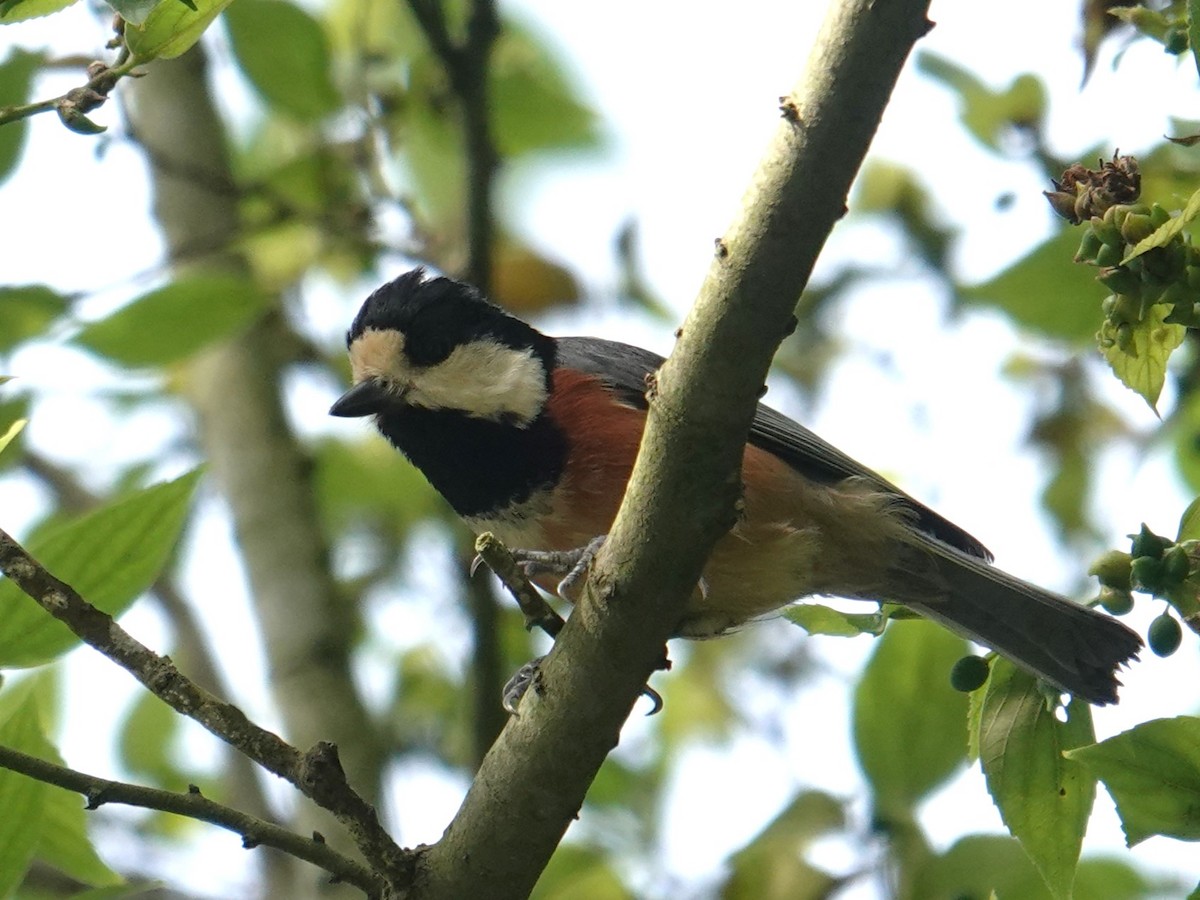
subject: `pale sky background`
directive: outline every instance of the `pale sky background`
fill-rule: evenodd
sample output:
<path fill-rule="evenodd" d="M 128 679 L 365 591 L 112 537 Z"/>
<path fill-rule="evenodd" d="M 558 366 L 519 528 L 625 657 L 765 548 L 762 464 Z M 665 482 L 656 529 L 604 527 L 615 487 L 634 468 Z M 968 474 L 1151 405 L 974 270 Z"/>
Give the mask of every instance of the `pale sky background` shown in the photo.
<path fill-rule="evenodd" d="M 524 0 L 506 6 L 554 40 L 605 124 L 609 148 L 529 176 L 506 174 L 501 197 L 534 242 L 581 274 L 589 293 L 612 296 L 612 237 L 627 217 L 637 217 L 646 276 L 682 317 L 707 268 L 713 239 L 724 230 L 778 117 L 777 100 L 796 81 L 825 4 L 820 2 L 614 2 L 587 5 Z M 837 227 L 821 266 L 870 253 L 883 266 L 899 264 L 906 278 L 863 286 L 840 315 L 855 349 L 838 363 L 815 409 L 802 409 L 788 390 L 776 385 L 769 399 L 980 537 L 1012 572 L 1066 592 L 1077 588 L 1080 565 L 1056 543 L 1037 506 L 1044 464 L 1022 445 L 1034 400 L 999 374 L 1014 349 L 1037 350 L 994 315 L 974 312 L 946 325 L 947 298 L 902 257 L 901 243 L 878 226 L 850 221 Z M 162 245 L 149 223 L 146 176 L 132 147 L 70 135 L 51 116 L 35 119 L 24 165 L 0 191 L 5 283 L 45 282 L 64 290 L 96 291 L 83 314 L 96 317 L 151 285 L 130 277 L 161 265 Z M 703 897 L 725 855 L 752 837 L 800 785 L 861 799 L 865 792 L 850 747 L 848 687 L 872 642 L 823 638 L 814 640 L 828 674 L 774 705 L 786 738 L 783 749 L 751 734 L 691 751 L 666 801 L 672 840 L 661 863 L 682 886 L 670 896 Z M 1136 154 L 1168 131 L 1168 116 L 1197 117 L 1197 73 L 1147 42 L 1133 46 L 1113 74 L 1114 47 L 1105 47 L 1090 85 L 1081 94 L 1076 3 L 1015 2 L 1003 5 L 934 2 L 935 29 L 918 48 L 953 58 L 998 89 L 1026 70 L 1042 76 L 1050 94 L 1049 142 L 1065 158 L 1104 139 Z M 967 279 L 983 279 L 1049 234 L 1052 227 L 1033 168 L 1019 161 L 1000 166 L 957 125 L 957 100 L 947 89 L 917 76 L 909 64 L 872 151 L 918 169 L 946 222 L 972 226 L 953 250 L 954 263 Z M 9 370 L 39 395 L 28 439 L 57 460 L 85 464 L 93 485 L 105 486 L 120 460 L 152 454 L 182 429 L 166 408 L 115 432 L 102 411 L 76 402 L 99 386 L 122 384 L 113 372 L 69 349 L 44 344 L 9 359 Z M 240 684 L 262 684 L 265 675 L 239 572 L 232 568 L 229 529 L 210 493 L 191 541 L 189 587 L 220 615 L 208 618 L 222 659 L 236 662 Z M 1142 455 L 1116 450 L 1103 461 L 1097 506 L 1115 547 L 1142 520 L 1171 535 L 1188 498 L 1172 473 L 1166 447 Z M 1191 635 L 1169 661 L 1150 656 L 1126 677 L 1122 707 L 1095 711 L 1100 738 L 1152 717 L 1196 712 L 1197 640 Z M 96 770 L 92 709 L 111 719 L 135 690 L 126 675 L 86 649 L 72 655 L 73 689 L 63 747 L 69 761 Z M 463 782 L 431 766 L 396 783 L 397 838 L 406 844 L 435 840 L 458 805 Z M 929 801 L 921 818 L 939 849 L 965 832 L 1003 830 L 974 768 Z M 188 873 L 189 888 L 235 897 L 253 858 L 226 832 L 203 828 Z M 614 335 L 668 353 L 672 328 L 603 304 L 544 323 L 548 330 Z M 51 45 L 59 52 L 92 52 L 107 36 L 84 9 L 2 31 L 23 46 Z M 414 597 L 372 605 L 379 640 L 420 641 L 445 625 Z M 298 379 L 290 395 L 291 412 L 302 431 L 360 434 L 361 423 L 330 422 L 324 414 L 337 386 Z M 303 308 L 315 333 L 338 336 L 361 298 L 314 283 Z M 1181 876 L 1190 888 L 1200 877 L 1200 856 L 1191 845 L 1156 837 L 1135 849 L 1134 860 Z M 35 519 L 42 500 L 26 483 L 0 478 L 0 512 L 9 530 Z M 1124 851 L 1117 819 L 1102 789 L 1084 852 Z M 1108 395 L 1135 429 L 1157 424 L 1140 399 L 1102 377 Z M 167 633 L 152 610 L 138 607 L 124 621 L 141 640 L 162 648 Z M 825 840 L 809 856 L 823 867 L 845 872 L 855 860 L 847 845 Z M 359 674 L 372 689 L 386 684 L 386 642 Z M 627 727 L 621 752 L 633 752 L 648 733 L 637 715 Z M 860 880 L 840 896 L 852 900 L 881 897 L 880 885 Z M 265 725 L 276 725 L 261 695 L 243 705 Z M 36 95 L 56 94 L 75 82 L 46 79 Z M 188 754 L 211 754 L 211 744 L 204 736 L 187 742 Z M 1140 631 L 1159 609 L 1142 609 L 1133 623 Z M 643 886 L 665 897 L 661 871 Z M 1010 191 L 1016 203 L 1001 213 L 994 201 Z M 115 110 L 105 109 L 93 117 L 116 124 Z M 235 107 L 246 95 L 230 86 Z"/>

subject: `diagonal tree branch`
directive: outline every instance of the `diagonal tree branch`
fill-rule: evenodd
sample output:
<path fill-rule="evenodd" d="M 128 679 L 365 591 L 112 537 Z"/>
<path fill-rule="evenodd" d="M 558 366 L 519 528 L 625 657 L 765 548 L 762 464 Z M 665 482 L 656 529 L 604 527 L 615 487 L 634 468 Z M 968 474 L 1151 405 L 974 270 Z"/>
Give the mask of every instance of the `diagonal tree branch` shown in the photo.
<path fill-rule="evenodd" d="M 743 209 L 718 245 L 710 272 L 673 353 L 651 387 L 649 423 L 626 498 L 580 602 L 543 665 L 541 674 L 483 763 L 459 811 L 440 841 L 419 857 L 415 895 L 440 898 L 527 896 L 583 801 L 590 782 L 618 738 L 640 688 L 657 663 L 715 541 L 734 523 L 743 444 L 772 355 L 788 329 L 792 311 L 827 235 L 844 212 L 847 194 L 911 46 L 928 30 L 928 0 L 849 0 L 832 4 L 802 78 L 782 103 L 783 119 L 743 201 Z"/>
<path fill-rule="evenodd" d="M 373 897 L 379 896 L 383 889 L 382 881 L 366 867 L 334 850 L 321 837 L 305 838 L 279 826 L 207 798 L 192 786 L 186 794 L 101 778 L 50 762 L 8 747 L 0 746 L 0 767 L 82 794 L 87 798 L 89 811 L 110 802 L 173 813 L 209 823 L 237 833 L 248 850 L 259 845 L 273 847 L 328 871 L 337 879 L 354 885 Z"/>
<path fill-rule="evenodd" d="M 357 794 L 347 781 L 333 745 L 321 742 L 304 754 L 272 733 L 253 723 L 236 707 L 209 694 L 181 674 L 169 658 L 158 655 L 123 630 L 111 616 L 88 603 L 75 590 L 48 572 L 12 537 L 0 529 L 0 572 L 85 642 L 122 667 L 176 711 L 191 718 L 271 772 L 287 780 L 322 807 L 330 811 L 343 824 L 370 865 L 393 886 L 407 884 L 411 870 L 411 855 L 397 847 L 380 823 L 373 807 Z"/>

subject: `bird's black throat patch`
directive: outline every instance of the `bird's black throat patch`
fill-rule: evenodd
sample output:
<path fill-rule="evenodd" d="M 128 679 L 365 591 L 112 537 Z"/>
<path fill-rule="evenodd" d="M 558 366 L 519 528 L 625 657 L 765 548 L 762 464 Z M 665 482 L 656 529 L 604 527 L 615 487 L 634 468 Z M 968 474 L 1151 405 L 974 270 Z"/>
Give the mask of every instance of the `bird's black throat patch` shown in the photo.
<path fill-rule="evenodd" d="M 418 468 L 461 517 L 480 517 L 501 511 L 529 499 L 537 490 L 557 483 L 565 467 L 568 445 L 560 429 L 545 414 L 522 428 L 512 423 L 471 417 L 457 410 L 436 410 L 405 406 L 391 409 L 375 418 L 380 432 Z"/>

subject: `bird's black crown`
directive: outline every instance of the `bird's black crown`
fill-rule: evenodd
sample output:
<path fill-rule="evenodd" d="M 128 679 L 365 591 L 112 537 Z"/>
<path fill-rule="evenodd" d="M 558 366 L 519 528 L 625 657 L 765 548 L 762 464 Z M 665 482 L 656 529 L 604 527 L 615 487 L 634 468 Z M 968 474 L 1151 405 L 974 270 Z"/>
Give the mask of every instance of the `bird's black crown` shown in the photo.
<path fill-rule="evenodd" d="M 368 330 L 394 330 L 405 334 L 405 353 L 414 365 L 431 366 L 445 360 L 456 347 L 475 341 L 488 340 L 519 350 L 532 350 L 543 359 L 549 369 L 553 363 L 553 342 L 526 323 L 509 315 L 486 299 L 475 286 L 443 277 L 427 278 L 425 268 L 418 267 L 381 286 L 367 298 L 347 333 L 347 346 Z"/>

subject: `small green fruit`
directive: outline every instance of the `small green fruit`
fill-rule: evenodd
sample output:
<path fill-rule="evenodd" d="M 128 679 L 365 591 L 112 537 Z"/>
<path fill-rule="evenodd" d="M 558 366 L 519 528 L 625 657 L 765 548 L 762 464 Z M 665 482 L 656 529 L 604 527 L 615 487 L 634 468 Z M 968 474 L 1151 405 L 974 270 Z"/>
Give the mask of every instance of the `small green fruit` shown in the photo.
<path fill-rule="evenodd" d="M 1130 612 L 1134 605 L 1134 599 L 1131 590 L 1105 586 L 1099 591 L 1099 603 L 1110 614 L 1116 616 L 1123 616 Z"/>
<path fill-rule="evenodd" d="M 984 657 L 969 655 L 959 659 L 952 668 L 950 675 L 950 683 L 955 690 L 967 693 L 976 690 L 986 682 L 990 671 L 988 662 Z"/>
<path fill-rule="evenodd" d="M 1152 652 L 1161 657 L 1168 657 L 1177 651 L 1182 639 L 1182 629 L 1177 620 L 1168 613 L 1163 613 L 1151 622 L 1147 635 L 1147 642 Z"/>
<path fill-rule="evenodd" d="M 1165 553 L 1162 560 L 1163 564 L 1163 574 L 1168 584 L 1177 585 L 1190 575 L 1191 561 L 1186 550 L 1181 545 L 1172 545 Z"/>
<path fill-rule="evenodd" d="M 1131 567 L 1132 586 L 1137 589 L 1146 593 L 1157 594 L 1163 587 L 1164 579 L 1163 564 L 1161 560 L 1146 556 L 1142 556 L 1133 560 Z"/>
<path fill-rule="evenodd" d="M 1132 560 L 1131 554 L 1116 550 L 1109 550 L 1096 559 L 1088 570 L 1088 574 L 1097 577 L 1101 585 L 1127 591 L 1131 587 L 1130 576 L 1130 568 Z"/>
<path fill-rule="evenodd" d="M 1139 532 L 1135 535 L 1128 535 L 1132 539 L 1131 554 L 1134 558 L 1141 557 L 1150 557 L 1154 559 L 1160 559 L 1168 547 L 1172 546 L 1174 542 L 1169 539 L 1154 533 L 1143 523 Z"/>

